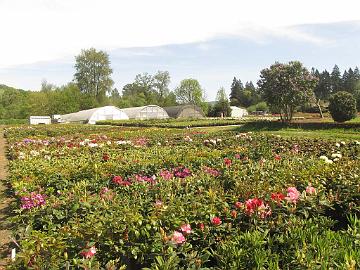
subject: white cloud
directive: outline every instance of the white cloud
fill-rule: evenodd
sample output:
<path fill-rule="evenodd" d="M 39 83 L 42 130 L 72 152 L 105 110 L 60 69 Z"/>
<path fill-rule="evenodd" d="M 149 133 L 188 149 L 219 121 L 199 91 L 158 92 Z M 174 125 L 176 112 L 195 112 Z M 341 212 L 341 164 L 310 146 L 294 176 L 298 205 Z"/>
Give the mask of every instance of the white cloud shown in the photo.
<path fill-rule="evenodd" d="M 203 41 L 218 35 L 238 35 L 260 41 L 267 35 L 277 35 L 319 44 L 327 41 L 315 36 L 301 32 L 289 26 L 310 23 L 325 23 L 349 20 L 360 20 L 358 13 L 360 5 L 357 0 L 330 1 L 320 0 L 316 1 L 306 0 L 299 1 L 279 0 L 255 0 L 251 1 L 235 0 L 121 0 L 0 0 L 0 31 L 2 38 L 0 45 L 0 67 L 30 63 L 55 59 L 78 54 L 81 49 L 93 46 L 97 48 L 108 50 L 121 47 L 128 47 L 155 46 L 167 44 Z"/>

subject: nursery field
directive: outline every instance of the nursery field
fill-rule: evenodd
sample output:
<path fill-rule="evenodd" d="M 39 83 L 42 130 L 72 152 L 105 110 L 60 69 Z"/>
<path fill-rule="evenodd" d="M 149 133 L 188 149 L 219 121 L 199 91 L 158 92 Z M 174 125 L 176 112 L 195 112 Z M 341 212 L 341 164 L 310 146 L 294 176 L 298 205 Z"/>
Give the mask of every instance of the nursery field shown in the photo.
<path fill-rule="evenodd" d="M 8 141 L 9 181 L 16 199 L 12 221 L 17 255 L 8 269 L 269 269 L 359 269 L 360 263 L 360 141 L 350 137 L 346 140 L 331 138 L 292 137 L 266 132 L 245 132 L 238 128 L 180 129 L 172 128 L 66 125 L 62 126 L 20 127 L 9 127 L 4 131 Z"/>

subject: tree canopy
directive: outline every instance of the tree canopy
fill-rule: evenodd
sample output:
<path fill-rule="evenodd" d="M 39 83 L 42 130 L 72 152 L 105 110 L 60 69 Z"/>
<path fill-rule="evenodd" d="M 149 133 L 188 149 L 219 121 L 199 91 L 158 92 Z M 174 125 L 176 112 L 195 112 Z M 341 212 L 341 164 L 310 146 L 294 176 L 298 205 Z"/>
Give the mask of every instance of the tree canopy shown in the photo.
<path fill-rule="evenodd" d="M 286 64 L 279 63 L 277 62 L 268 68 L 261 71 L 260 80 L 258 81 L 258 85 L 263 97 L 270 107 L 280 112 L 281 119 L 286 122 L 290 122 L 291 121 L 296 108 L 301 105 L 308 102 L 313 95 L 313 91 L 317 83 L 317 78 L 310 73 L 299 61 L 293 61 Z"/>
<path fill-rule="evenodd" d="M 103 51 L 98 51 L 94 48 L 91 48 L 87 50 L 82 50 L 79 55 L 75 57 L 76 62 L 75 65 L 76 72 L 74 76 L 74 80 L 79 88 L 81 92 L 93 97 L 95 97 L 100 104 L 104 101 L 106 94 L 110 92 L 114 83 L 111 78 L 112 70 L 110 66 L 110 62 L 109 57 L 107 53 Z"/>

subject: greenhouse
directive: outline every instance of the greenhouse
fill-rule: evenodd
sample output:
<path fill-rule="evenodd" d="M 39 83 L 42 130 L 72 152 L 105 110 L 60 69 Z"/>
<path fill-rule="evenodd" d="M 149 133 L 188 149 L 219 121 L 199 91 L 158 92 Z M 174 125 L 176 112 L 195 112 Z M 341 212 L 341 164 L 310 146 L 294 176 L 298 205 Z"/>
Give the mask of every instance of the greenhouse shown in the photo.
<path fill-rule="evenodd" d="M 149 105 L 145 106 L 137 107 L 125 108 L 121 110 L 126 113 L 128 115 L 129 119 L 137 119 L 141 120 L 148 119 L 162 119 L 169 118 L 168 114 L 167 113 L 164 109 L 156 105 Z"/>
<path fill-rule="evenodd" d="M 231 110 L 231 117 L 237 118 L 241 118 L 247 115 L 248 115 L 248 111 L 246 109 L 234 106 L 230 106 Z"/>
<path fill-rule="evenodd" d="M 166 107 L 164 108 L 167 113 L 168 113 L 169 117 L 174 118 L 203 118 L 204 116 L 204 114 L 201 108 L 195 105 L 178 105 L 180 106 L 176 106 Z"/>
<path fill-rule="evenodd" d="M 122 110 L 114 106 L 107 106 L 103 107 L 95 108 L 87 110 L 83 110 L 78 112 L 62 115 L 61 116 L 61 121 L 59 122 L 66 123 L 82 123 L 95 124 L 97 120 L 98 121 L 103 120 L 128 120 L 129 118 L 126 113 Z"/>

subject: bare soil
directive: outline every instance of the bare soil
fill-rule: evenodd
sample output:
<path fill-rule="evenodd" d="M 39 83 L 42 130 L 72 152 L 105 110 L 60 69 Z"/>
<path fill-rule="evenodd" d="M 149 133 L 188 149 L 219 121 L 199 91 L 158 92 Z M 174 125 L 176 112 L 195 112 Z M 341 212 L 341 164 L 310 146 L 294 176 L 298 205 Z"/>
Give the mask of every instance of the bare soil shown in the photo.
<path fill-rule="evenodd" d="M 6 141 L 3 135 L 3 129 L 5 128 L 0 126 L 0 270 L 5 269 L 5 267 L 10 260 L 11 250 L 10 246 L 11 228 L 11 222 L 10 224 L 9 219 L 11 212 L 11 204 L 12 200 L 8 186 L 6 181 L 7 177 L 7 169 L 6 146 Z"/>

